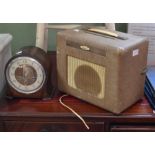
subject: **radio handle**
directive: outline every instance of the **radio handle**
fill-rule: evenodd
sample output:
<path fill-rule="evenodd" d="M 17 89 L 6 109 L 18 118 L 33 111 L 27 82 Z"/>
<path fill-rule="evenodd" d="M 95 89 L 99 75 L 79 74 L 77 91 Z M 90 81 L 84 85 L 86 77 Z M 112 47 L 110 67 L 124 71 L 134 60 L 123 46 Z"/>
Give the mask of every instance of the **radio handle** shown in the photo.
<path fill-rule="evenodd" d="M 113 32 L 106 30 L 94 28 L 89 28 L 88 31 L 98 33 L 105 35 L 106 35 L 113 37 L 117 37 L 115 38 L 119 37 L 119 35 Z"/>
<path fill-rule="evenodd" d="M 111 37 L 123 40 L 125 40 L 129 39 L 123 36 L 121 36 L 116 33 L 105 29 L 104 31 L 104 29 L 94 28 L 84 28 L 86 29 L 82 29 L 89 33 L 93 33 L 97 35 L 98 33 L 98 35 L 102 35 Z"/>

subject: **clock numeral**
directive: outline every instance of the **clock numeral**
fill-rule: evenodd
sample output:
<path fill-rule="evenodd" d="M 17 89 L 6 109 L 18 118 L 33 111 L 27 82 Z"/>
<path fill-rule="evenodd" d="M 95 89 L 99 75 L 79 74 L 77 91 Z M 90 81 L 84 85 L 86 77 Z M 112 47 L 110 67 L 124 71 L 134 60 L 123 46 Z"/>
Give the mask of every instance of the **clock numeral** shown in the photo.
<path fill-rule="evenodd" d="M 23 65 L 19 65 L 19 68 L 23 68 Z"/>
<path fill-rule="evenodd" d="M 23 63 L 27 63 L 27 60 L 23 60 Z"/>

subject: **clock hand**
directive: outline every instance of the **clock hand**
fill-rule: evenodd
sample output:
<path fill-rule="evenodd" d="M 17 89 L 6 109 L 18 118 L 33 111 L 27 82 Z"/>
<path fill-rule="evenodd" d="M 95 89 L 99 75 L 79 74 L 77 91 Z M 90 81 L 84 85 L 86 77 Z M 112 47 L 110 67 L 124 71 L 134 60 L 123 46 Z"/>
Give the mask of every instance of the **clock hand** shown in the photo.
<path fill-rule="evenodd" d="M 25 86 L 26 84 L 26 69 L 27 68 L 23 67 L 23 82 Z"/>

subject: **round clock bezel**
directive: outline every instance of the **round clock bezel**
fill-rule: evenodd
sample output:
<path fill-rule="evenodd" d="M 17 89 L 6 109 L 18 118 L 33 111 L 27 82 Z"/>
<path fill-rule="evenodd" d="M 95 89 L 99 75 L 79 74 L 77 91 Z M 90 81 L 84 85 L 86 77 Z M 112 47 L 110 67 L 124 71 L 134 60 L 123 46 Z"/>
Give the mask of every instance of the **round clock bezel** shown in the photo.
<path fill-rule="evenodd" d="M 30 94 L 35 93 L 40 90 L 43 86 L 45 82 L 46 78 L 46 74 L 44 69 L 42 65 L 35 59 L 31 57 L 25 56 L 20 56 L 18 57 L 17 57 L 9 61 L 6 69 L 6 73 L 5 71 L 7 81 L 11 87 L 17 91 L 18 92 L 24 94 Z M 19 88 L 15 85 L 14 84 L 11 80 L 10 77 L 9 72 L 12 65 L 14 63 L 17 61 L 21 60 L 19 59 L 26 59 L 36 64 L 38 64 L 36 65 L 40 68 L 43 75 L 43 79 L 40 85 L 36 88 L 32 90 L 23 90 Z"/>

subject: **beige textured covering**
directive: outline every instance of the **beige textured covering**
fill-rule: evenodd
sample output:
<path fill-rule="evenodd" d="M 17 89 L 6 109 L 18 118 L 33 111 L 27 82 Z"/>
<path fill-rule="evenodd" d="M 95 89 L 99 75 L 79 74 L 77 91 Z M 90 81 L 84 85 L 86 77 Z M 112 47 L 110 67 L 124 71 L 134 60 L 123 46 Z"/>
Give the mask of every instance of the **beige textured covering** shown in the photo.
<path fill-rule="evenodd" d="M 121 38 L 126 38 L 125 40 L 121 39 L 115 38 L 108 36 L 88 33 L 80 29 L 76 30 L 69 30 L 63 31 L 58 33 L 57 40 L 57 60 L 58 82 L 59 89 L 62 91 L 77 97 L 95 105 L 110 111 L 117 114 L 121 112 L 133 104 L 139 99 L 143 96 L 145 78 L 145 74 L 141 74 L 146 67 L 147 56 L 148 46 L 148 40 L 145 38 L 119 32 L 115 31 L 111 31 L 117 34 Z M 91 81 L 82 83 L 79 79 L 77 86 L 71 81 L 76 81 L 76 77 L 85 78 L 83 81 Z M 72 75 L 80 68 L 84 68 L 79 70 L 85 71 L 85 73 L 79 71 L 77 76 Z M 89 50 L 82 50 L 79 46 L 87 46 Z M 101 82 L 96 82 L 96 85 L 94 85 L 94 81 L 98 79 L 96 74 L 98 74 L 99 80 Z M 88 68 L 81 67 L 84 62 Z M 78 61 L 79 65 L 75 65 Z M 75 67 L 71 69 L 72 65 Z M 92 79 L 94 75 L 95 79 Z M 96 71 L 99 69 L 101 71 Z M 96 73 L 93 73 L 94 70 Z M 100 78 L 103 76 L 103 79 Z M 87 85 L 90 84 L 91 86 Z"/>

